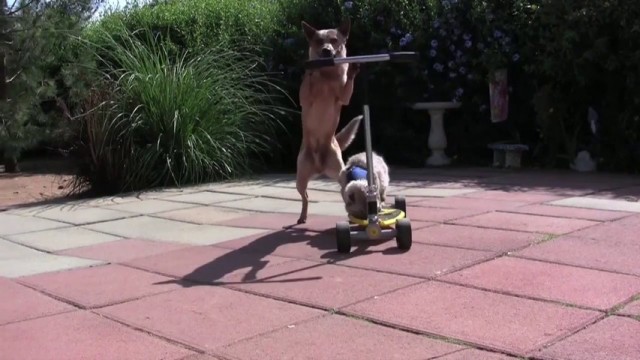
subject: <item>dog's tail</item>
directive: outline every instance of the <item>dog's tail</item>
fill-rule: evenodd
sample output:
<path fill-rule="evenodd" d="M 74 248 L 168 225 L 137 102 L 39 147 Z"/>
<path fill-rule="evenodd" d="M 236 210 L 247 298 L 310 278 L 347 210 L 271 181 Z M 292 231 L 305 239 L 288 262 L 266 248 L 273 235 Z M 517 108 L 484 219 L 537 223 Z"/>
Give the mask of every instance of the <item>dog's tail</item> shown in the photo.
<path fill-rule="evenodd" d="M 339 145 L 341 151 L 347 148 L 351 144 L 354 139 L 358 129 L 361 120 L 364 116 L 360 115 L 351 120 L 340 132 L 336 134 L 336 139 Z"/>

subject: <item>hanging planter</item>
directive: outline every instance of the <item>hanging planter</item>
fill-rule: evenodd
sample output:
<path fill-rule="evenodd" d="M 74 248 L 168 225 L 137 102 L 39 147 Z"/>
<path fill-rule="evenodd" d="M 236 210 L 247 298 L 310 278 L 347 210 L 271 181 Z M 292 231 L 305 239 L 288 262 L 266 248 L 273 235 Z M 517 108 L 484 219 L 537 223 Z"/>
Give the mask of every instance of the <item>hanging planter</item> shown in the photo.
<path fill-rule="evenodd" d="M 491 120 L 494 123 L 505 121 L 508 117 L 508 103 L 509 99 L 508 90 L 508 73 L 506 67 L 493 71 L 490 77 L 489 84 Z"/>

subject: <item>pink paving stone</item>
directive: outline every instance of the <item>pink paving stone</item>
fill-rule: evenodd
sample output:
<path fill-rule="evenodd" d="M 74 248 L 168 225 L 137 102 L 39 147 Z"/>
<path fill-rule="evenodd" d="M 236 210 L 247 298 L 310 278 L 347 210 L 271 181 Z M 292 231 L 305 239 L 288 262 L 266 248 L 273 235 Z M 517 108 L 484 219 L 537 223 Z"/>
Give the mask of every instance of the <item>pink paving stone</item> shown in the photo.
<path fill-rule="evenodd" d="M 594 239 L 606 242 L 610 242 L 614 241 L 618 243 L 624 242 L 630 244 L 638 244 L 638 235 L 640 232 L 640 218 L 634 216 L 632 219 L 639 222 L 632 224 L 624 219 L 610 223 L 605 223 L 575 232 L 571 236 Z"/>
<path fill-rule="evenodd" d="M 640 321 L 628 318 L 612 316 L 590 326 L 583 330 L 544 350 L 535 356 L 541 355 L 545 358 L 550 359 L 585 360 L 638 360 L 640 352 Z"/>
<path fill-rule="evenodd" d="M 460 351 L 437 358 L 439 360 L 514 360 L 515 358 L 502 354 L 484 351 L 476 349 L 466 349 L 461 351 Z"/>
<path fill-rule="evenodd" d="M 583 220 L 558 218 L 533 215 L 497 212 L 483 214 L 454 221 L 456 224 L 508 230 L 531 232 L 555 234 L 564 234 L 598 224 L 598 222 Z"/>
<path fill-rule="evenodd" d="M 112 359 L 127 360 L 179 359 L 193 352 L 180 347 L 176 346 L 91 313 L 82 311 L 68 313 L 7 325 L 0 327 L 0 344 L 2 344 L 2 353 L 8 359 L 33 360 L 49 359 L 82 360 L 102 360 L 107 356 Z"/>
<path fill-rule="evenodd" d="M 340 264 L 361 268 L 426 278 L 437 276 L 457 270 L 492 258 L 496 256 L 495 252 L 490 252 L 426 245 L 415 243 L 409 251 L 405 252 L 398 250 L 395 241 L 391 241 L 360 248 L 355 247 L 352 251 L 353 256 L 339 261 Z"/>
<path fill-rule="evenodd" d="M 640 300 L 637 300 L 632 302 L 619 311 L 620 314 L 633 316 L 640 317 Z"/>
<path fill-rule="evenodd" d="M 464 197 L 491 200 L 497 200 L 513 202 L 530 203 L 528 204 L 539 203 L 561 199 L 564 197 L 544 192 L 520 191 L 487 190 L 487 191 L 476 192 L 464 195 Z"/>
<path fill-rule="evenodd" d="M 266 234 L 253 235 L 238 239 L 232 240 L 217 244 L 214 246 L 229 249 L 236 249 L 268 255 L 271 254 L 284 257 L 302 259 L 306 259 L 324 262 L 337 256 L 336 250 L 335 229 L 321 233 L 310 232 L 298 229 L 290 229 L 271 232 Z"/>
<path fill-rule="evenodd" d="M 511 201 L 505 200 L 482 199 L 467 197 L 448 197 L 446 198 L 436 198 L 424 200 L 412 204 L 413 206 L 430 207 L 467 210 L 474 210 L 483 212 L 501 210 L 511 209 L 526 205 L 526 202 Z"/>
<path fill-rule="evenodd" d="M 462 348 L 460 346 L 389 328 L 358 320 L 336 315 L 332 315 L 304 323 L 292 328 L 286 328 L 226 347 L 221 351 L 238 359 L 249 360 L 277 359 L 281 360 L 354 359 L 406 360 L 431 358 L 453 352 Z"/>
<path fill-rule="evenodd" d="M 521 355 L 536 349 L 542 345 L 578 329 L 598 318 L 600 313 L 504 295 L 436 282 L 429 282 L 416 285 L 382 296 L 347 307 L 344 311 L 398 326 L 420 331 L 463 340 L 487 347 Z"/>
<path fill-rule="evenodd" d="M 221 346 L 323 315 L 322 311 L 231 290 L 217 286 L 199 286 L 180 290 L 100 309 L 100 313 L 139 328 L 209 352 Z"/>
<path fill-rule="evenodd" d="M 640 276 L 640 243 L 631 243 L 627 241 L 619 241 L 616 239 L 612 239 L 605 241 L 569 236 L 565 236 L 549 242 L 537 245 L 520 251 L 514 254 L 516 256 L 590 268 L 625 273 Z"/>
<path fill-rule="evenodd" d="M 42 274 L 20 278 L 21 282 L 45 292 L 69 301 L 86 308 L 93 308 L 130 300 L 180 288 L 172 279 L 155 274 L 118 265 L 113 264 L 109 265 L 59 272 Z"/>
<path fill-rule="evenodd" d="M 106 261 L 116 263 L 124 262 L 138 258 L 145 257 L 184 248 L 190 246 L 187 245 L 139 239 L 124 239 L 95 245 L 66 250 L 58 253 L 64 255 Z"/>
<path fill-rule="evenodd" d="M 193 354 L 180 359 L 178 360 L 219 360 L 219 358 L 215 357 L 205 354 Z"/>
<path fill-rule="evenodd" d="M 609 309 L 632 298 L 635 294 L 640 292 L 640 278 L 633 276 L 617 274 L 568 266 L 514 258 L 501 258 L 481 264 L 444 276 L 442 280 L 506 293 L 561 302 L 604 310 Z"/>
<path fill-rule="evenodd" d="M 235 283 L 230 286 L 238 289 L 307 305 L 328 308 L 338 308 L 422 281 L 421 279 L 326 264 L 320 264 L 303 260 L 296 261 L 274 266 L 264 270 L 258 280 L 253 282 Z"/>
<path fill-rule="evenodd" d="M 16 283 L 11 280 L 0 277 L 0 294 L 2 294 L 2 301 L 0 301 L 0 325 L 60 313 L 74 310 L 75 308 L 67 304 L 60 302 L 31 289 Z"/>
<path fill-rule="evenodd" d="M 127 265 L 172 277 L 186 279 L 202 283 L 212 283 L 221 281 L 233 276 L 240 278 L 244 281 L 253 280 L 264 268 L 292 260 L 292 259 L 266 255 L 249 251 L 239 251 L 231 249 L 225 249 L 212 246 L 197 246 L 135 260 L 125 263 Z"/>
<path fill-rule="evenodd" d="M 608 221 L 622 218 L 630 215 L 629 213 L 616 211 L 612 211 L 589 209 L 578 208 L 562 206 L 558 206 L 538 204 L 535 204 L 508 210 L 511 212 L 536 215 L 558 217 L 576 219 L 580 219 L 598 221 Z"/>
<path fill-rule="evenodd" d="M 542 238 L 541 234 L 494 229 L 480 228 L 465 226 L 445 224 L 433 226 L 413 232 L 413 241 L 422 243 L 448 246 L 471 249 L 501 252 L 509 251 L 522 248 Z"/>
<path fill-rule="evenodd" d="M 262 213 L 245 217 L 232 219 L 220 222 L 219 225 L 276 230 L 282 230 L 284 226 L 296 225 L 295 229 L 318 232 L 334 229 L 337 221 L 345 221 L 346 217 L 332 216 L 310 215 L 306 224 L 295 225 L 298 220 L 299 214 L 279 213 Z"/>
<path fill-rule="evenodd" d="M 407 209 L 407 217 L 413 221 L 414 220 L 430 222 L 442 222 L 449 221 L 483 213 L 487 211 L 483 210 L 463 209 L 443 208 L 408 206 Z"/>

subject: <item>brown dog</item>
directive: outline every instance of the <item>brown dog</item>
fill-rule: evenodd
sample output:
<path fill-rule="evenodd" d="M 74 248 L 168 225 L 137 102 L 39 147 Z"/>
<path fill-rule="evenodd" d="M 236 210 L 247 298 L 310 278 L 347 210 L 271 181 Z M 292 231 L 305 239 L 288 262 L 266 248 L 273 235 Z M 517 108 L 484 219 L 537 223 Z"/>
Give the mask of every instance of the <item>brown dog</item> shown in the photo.
<path fill-rule="evenodd" d="M 302 209 L 297 224 L 306 223 L 308 211 L 308 198 L 307 189 L 309 181 L 316 176 L 322 174 L 337 181 L 338 174 L 344 166 L 342 151 L 353 141 L 362 117 L 358 116 L 350 121 L 339 133 L 335 134 L 339 121 L 342 106 L 349 104 L 353 91 L 355 77 L 359 69 L 357 65 L 342 64 L 308 71 L 304 74 L 299 93 L 302 117 L 302 142 L 297 161 L 296 188 L 302 198 Z M 309 60 L 324 57 L 338 58 L 347 56 L 346 45 L 350 30 L 350 22 L 347 18 L 337 29 L 317 30 L 303 21 L 302 27 L 309 44 Z"/>

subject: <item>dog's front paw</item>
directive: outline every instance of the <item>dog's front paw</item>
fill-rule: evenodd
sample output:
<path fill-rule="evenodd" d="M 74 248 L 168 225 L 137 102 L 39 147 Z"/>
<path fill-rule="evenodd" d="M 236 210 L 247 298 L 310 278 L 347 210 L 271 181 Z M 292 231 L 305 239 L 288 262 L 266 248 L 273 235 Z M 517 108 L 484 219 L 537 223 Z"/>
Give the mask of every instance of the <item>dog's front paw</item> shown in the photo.
<path fill-rule="evenodd" d="M 358 63 L 350 63 L 349 66 L 347 73 L 347 78 L 350 79 L 354 79 L 357 74 L 359 73 L 360 69 L 360 64 Z"/>

